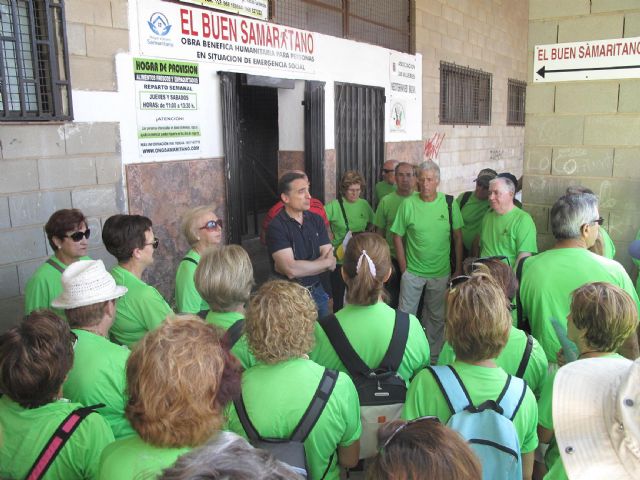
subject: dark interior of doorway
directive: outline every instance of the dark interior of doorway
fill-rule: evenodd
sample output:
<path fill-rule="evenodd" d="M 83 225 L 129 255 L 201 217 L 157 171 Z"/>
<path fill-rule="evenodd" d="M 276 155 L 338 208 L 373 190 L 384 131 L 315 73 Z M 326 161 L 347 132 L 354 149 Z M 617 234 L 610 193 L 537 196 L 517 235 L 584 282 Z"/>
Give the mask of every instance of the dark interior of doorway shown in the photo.
<path fill-rule="evenodd" d="M 242 207 L 242 213 L 239 218 L 242 223 L 241 236 L 241 244 L 248 251 L 254 267 L 254 275 L 258 283 L 266 279 L 270 272 L 270 263 L 266 250 L 259 240 L 261 224 L 268 209 L 277 201 L 278 155 L 279 142 L 278 133 L 278 90 L 274 88 L 247 85 L 241 81 L 238 88 L 239 110 L 240 173 L 241 179 L 240 184 Z"/>

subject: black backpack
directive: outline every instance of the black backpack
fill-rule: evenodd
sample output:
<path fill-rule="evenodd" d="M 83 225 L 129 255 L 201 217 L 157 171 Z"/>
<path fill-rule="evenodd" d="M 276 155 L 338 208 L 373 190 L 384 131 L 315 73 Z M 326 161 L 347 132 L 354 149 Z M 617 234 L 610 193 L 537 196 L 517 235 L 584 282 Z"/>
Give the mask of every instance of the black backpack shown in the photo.
<path fill-rule="evenodd" d="M 403 358 L 408 338 L 409 324 L 409 317 L 407 313 L 396 310 L 395 323 L 390 343 L 386 353 L 379 366 L 374 369 L 369 368 L 353 348 L 340 325 L 335 315 L 329 315 L 319 321 L 335 351 L 347 370 L 355 385 L 359 398 L 363 431 L 360 441 L 360 458 L 367 458 L 377 453 L 377 431 L 380 425 L 389 421 L 399 418 L 406 396 L 406 382 L 397 373 Z"/>
<path fill-rule="evenodd" d="M 309 406 L 289 438 L 285 439 L 262 437 L 254 426 L 249 418 L 241 395 L 233 402 L 241 424 L 247 435 L 251 444 L 255 447 L 269 451 L 275 458 L 287 464 L 298 474 L 308 477 L 308 468 L 304 446 L 304 442 L 315 425 L 323 411 L 334 388 L 338 377 L 338 371 L 325 369 L 316 391 Z M 333 460 L 333 455 L 329 461 L 322 478 L 326 476 Z"/>

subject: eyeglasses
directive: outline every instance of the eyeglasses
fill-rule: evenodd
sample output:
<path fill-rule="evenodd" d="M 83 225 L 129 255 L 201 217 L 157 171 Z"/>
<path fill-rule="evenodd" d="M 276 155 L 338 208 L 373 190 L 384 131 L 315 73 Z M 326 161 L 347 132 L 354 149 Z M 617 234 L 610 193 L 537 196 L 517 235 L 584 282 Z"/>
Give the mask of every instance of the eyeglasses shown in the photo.
<path fill-rule="evenodd" d="M 596 224 L 596 223 L 600 226 L 602 226 L 604 222 L 604 218 L 603 217 L 599 217 L 599 218 L 594 220 L 588 223 L 592 224 Z"/>
<path fill-rule="evenodd" d="M 70 334 L 72 338 L 72 349 L 75 350 L 76 345 L 78 341 L 78 337 L 76 333 L 71 330 L 70 333 Z"/>
<path fill-rule="evenodd" d="M 461 275 L 451 279 L 449 283 L 449 290 L 453 289 L 459 285 L 467 281 L 471 278 L 469 275 Z"/>
<path fill-rule="evenodd" d="M 70 238 L 73 242 L 78 242 L 82 240 L 84 238 L 89 239 L 90 237 L 91 231 L 88 227 L 84 232 L 82 231 L 78 231 L 68 235 L 65 235 L 66 238 Z"/>
<path fill-rule="evenodd" d="M 144 243 L 144 246 L 152 245 L 152 246 L 154 250 L 158 248 L 159 244 L 159 239 L 154 237 L 154 238 L 153 242 L 149 243 Z"/>
<path fill-rule="evenodd" d="M 219 220 L 212 220 L 208 221 L 205 225 L 199 228 L 200 230 L 205 229 L 209 231 L 212 231 L 219 227 L 221 230 L 223 226 L 223 223 L 221 219 L 217 219 Z"/>
<path fill-rule="evenodd" d="M 406 422 L 398 426 L 393 432 L 386 440 L 379 450 L 381 452 L 391 443 L 396 436 L 409 426 L 415 424 L 428 421 L 431 422 L 441 423 L 440 422 L 437 416 L 423 416 Z"/>

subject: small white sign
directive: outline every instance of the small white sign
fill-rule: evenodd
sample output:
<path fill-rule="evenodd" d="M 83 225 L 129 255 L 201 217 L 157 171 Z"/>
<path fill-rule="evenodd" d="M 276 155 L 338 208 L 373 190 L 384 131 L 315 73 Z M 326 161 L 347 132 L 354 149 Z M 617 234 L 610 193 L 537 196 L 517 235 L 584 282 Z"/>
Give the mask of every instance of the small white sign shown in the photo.
<path fill-rule="evenodd" d="M 535 45 L 534 56 L 533 81 L 537 83 L 547 82 L 634 78 L 640 78 L 640 37 L 581 42 L 543 45 Z"/>
<path fill-rule="evenodd" d="M 416 98 L 417 82 L 422 80 L 417 78 L 417 69 L 415 57 L 410 55 L 397 52 L 390 52 L 389 69 L 390 67 L 390 92 L 391 96 L 410 97 Z"/>
<path fill-rule="evenodd" d="M 211 8 L 230 12 L 245 16 L 256 18 L 262 20 L 268 20 L 268 11 L 269 9 L 268 0 L 177 0 L 184 3 L 189 3 Z"/>

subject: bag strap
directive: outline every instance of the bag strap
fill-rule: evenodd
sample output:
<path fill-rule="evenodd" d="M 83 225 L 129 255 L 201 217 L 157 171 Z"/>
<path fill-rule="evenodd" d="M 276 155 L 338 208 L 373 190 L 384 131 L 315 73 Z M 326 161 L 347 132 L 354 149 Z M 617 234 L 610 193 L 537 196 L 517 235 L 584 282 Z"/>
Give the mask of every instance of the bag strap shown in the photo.
<path fill-rule="evenodd" d="M 409 326 L 409 317 L 408 313 L 396 309 L 394 328 L 388 349 L 378 368 L 384 368 L 390 371 L 397 372 L 399 368 L 403 358 L 408 338 Z"/>
<path fill-rule="evenodd" d="M 353 348 L 347 337 L 334 314 L 331 314 L 319 320 L 319 323 L 325 332 L 337 355 L 345 366 L 351 377 L 355 377 L 359 375 L 367 377 L 374 372 L 361 358 Z"/>
<path fill-rule="evenodd" d="M 228 328 L 226 333 L 229 344 L 229 349 L 233 348 L 238 341 L 241 337 L 243 333 L 244 325 L 245 321 L 243 317 L 235 322 Z"/>
<path fill-rule="evenodd" d="M 98 408 L 105 407 L 104 403 L 91 406 L 78 408 L 73 411 L 65 418 L 54 432 L 49 440 L 45 445 L 25 478 L 28 480 L 37 480 L 43 477 L 71 436 L 76 430 L 84 419 Z"/>
<path fill-rule="evenodd" d="M 472 405 L 471 399 L 465 387 L 454 368 L 449 365 L 444 366 L 430 366 L 426 367 L 431 371 L 450 409 L 453 414 L 457 413 Z"/>
<path fill-rule="evenodd" d="M 452 274 L 455 268 L 456 260 L 456 254 L 454 241 L 453 230 L 452 212 L 452 208 L 454 197 L 451 195 L 446 194 L 445 197 L 447 205 L 450 231 L 449 233 L 450 239 L 450 264 Z"/>
<path fill-rule="evenodd" d="M 61 273 L 64 273 L 64 268 L 55 262 L 50 258 L 45 262 L 45 263 L 49 265 Z"/>
<path fill-rule="evenodd" d="M 504 388 L 497 400 L 498 405 L 502 408 L 504 416 L 513 422 L 513 420 L 525 396 L 527 387 L 526 383 L 523 379 L 510 375 L 509 374 Z"/>
<path fill-rule="evenodd" d="M 464 207 L 469 200 L 473 192 L 471 191 L 468 191 L 464 192 L 459 205 L 460 211 Z"/>
<path fill-rule="evenodd" d="M 344 206 L 342 196 L 339 196 L 338 200 L 342 213 L 344 221 L 346 226 L 346 230 L 348 231 L 350 230 L 349 225 L 349 224 Z"/>
<path fill-rule="evenodd" d="M 329 369 L 325 369 L 316 391 L 307 409 L 298 423 L 288 440 L 293 441 L 304 442 L 315 425 L 324 409 L 333 390 L 337 381 L 338 375 L 337 371 Z M 247 435 L 250 441 L 254 442 L 266 440 L 259 433 L 248 416 L 242 395 L 241 393 L 238 398 L 233 401 L 241 424 Z"/>
<path fill-rule="evenodd" d="M 289 439 L 293 441 L 304 442 L 317 422 L 325 407 L 337 382 L 338 372 L 330 369 L 325 369 L 317 389 L 311 402 Z"/>
<path fill-rule="evenodd" d="M 527 339 L 524 351 L 523 356 L 520 363 L 516 373 L 515 374 L 516 377 L 523 378 L 525 372 L 529 362 L 531 356 L 533 345 L 533 338 L 531 334 L 527 334 Z"/>
<path fill-rule="evenodd" d="M 181 263 L 183 261 L 187 261 L 192 263 L 196 265 L 198 265 L 198 263 L 195 259 L 188 257 L 184 257 L 181 259 Z"/>
<path fill-rule="evenodd" d="M 521 282 L 523 270 L 523 265 L 525 261 L 528 257 L 523 257 L 519 262 L 516 268 L 516 276 L 518 283 L 518 288 L 516 292 L 516 300 L 517 322 L 517 327 L 522 330 L 529 334 L 531 333 L 531 328 L 529 322 L 529 320 L 524 318 L 523 308 L 522 304 L 520 290 L 521 292 Z"/>

